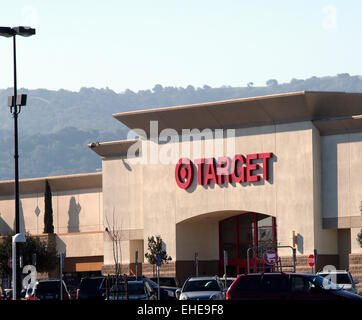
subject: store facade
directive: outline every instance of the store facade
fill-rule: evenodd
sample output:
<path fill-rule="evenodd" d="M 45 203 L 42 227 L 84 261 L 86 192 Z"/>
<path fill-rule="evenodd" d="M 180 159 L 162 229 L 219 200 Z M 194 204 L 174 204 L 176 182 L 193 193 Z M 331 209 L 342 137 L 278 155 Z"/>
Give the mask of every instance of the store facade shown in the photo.
<path fill-rule="evenodd" d="M 297 271 L 311 272 L 306 258 L 317 250 L 317 269 L 327 265 L 350 269 L 355 277 L 362 279 L 362 249 L 356 239 L 362 227 L 362 165 L 362 94 L 325 92 L 296 92 L 260 97 L 121 113 L 113 116 L 131 129 L 127 140 L 91 143 L 88 147 L 102 158 L 102 173 L 50 178 L 54 186 L 57 179 L 62 182 L 58 187 L 55 229 L 59 236 L 59 247 L 66 248 L 69 263 L 73 263 L 74 270 L 83 268 L 109 274 L 114 272 L 116 262 L 122 266 L 122 272 L 135 273 L 136 252 L 138 253 L 138 271 L 146 275 L 153 274 L 153 268 L 144 257 L 150 236 L 160 235 L 171 261 L 161 267 L 161 274 L 177 276 L 181 281 L 195 273 L 197 265 L 199 275 L 224 274 L 224 251 L 227 251 L 227 274 L 234 275 L 245 272 L 248 267 L 248 248 L 272 245 L 288 247 L 277 251 L 286 262 L 291 260 L 291 247 L 296 249 Z M 21 181 L 25 222 L 30 234 L 39 232 L 40 227 L 35 228 L 34 219 L 43 187 L 30 182 L 38 180 Z M 0 216 L 11 227 L 12 216 L 10 182 L 0 182 Z M 249 258 L 249 267 L 266 268 L 258 255 Z M 69 227 L 70 218 L 80 205 L 76 229 Z"/>
<path fill-rule="evenodd" d="M 138 134 L 129 135 L 129 140 L 91 144 L 90 148 L 102 158 L 104 210 L 104 216 L 122 235 L 122 264 L 131 269 L 135 261 L 135 250 L 143 254 L 147 248 L 147 240 L 150 236 L 161 235 L 172 261 L 161 268 L 165 273 L 174 274 L 182 279 L 195 272 L 195 254 L 198 259 L 199 274 L 223 274 L 223 250 L 228 252 L 228 270 L 233 274 L 244 272 L 246 268 L 246 252 L 248 247 L 261 245 L 264 240 L 279 246 L 295 246 L 297 256 L 297 270 L 310 272 L 306 258 L 316 250 L 318 254 L 317 269 L 327 265 L 353 269 L 359 276 L 362 250 L 355 238 L 362 227 L 361 203 L 362 199 L 362 167 L 359 162 L 362 155 L 362 94 L 319 92 L 297 92 L 294 93 L 123 113 L 113 116 Z M 104 272 L 112 265 L 112 241 L 104 237 Z M 290 259 L 290 249 L 278 251 L 280 255 Z M 150 272 L 149 265 L 143 260 L 143 273 Z"/>

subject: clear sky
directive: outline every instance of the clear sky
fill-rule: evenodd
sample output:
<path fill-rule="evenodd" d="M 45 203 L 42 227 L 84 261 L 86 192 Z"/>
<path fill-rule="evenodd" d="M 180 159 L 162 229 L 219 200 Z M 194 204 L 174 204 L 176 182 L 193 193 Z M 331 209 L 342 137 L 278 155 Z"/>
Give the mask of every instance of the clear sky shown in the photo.
<path fill-rule="evenodd" d="M 15 1 L 0 0 L 0 25 L 5 26 L 29 25 L 36 28 L 36 35 L 29 38 L 17 37 L 18 86 L 31 89 L 42 88 L 55 90 L 62 89 L 77 91 L 82 87 L 109 88 L 119 93 L 128 88 L 135 91 L 153 88 L 155 84 L 185 87 L 190 84 L 199 88 L 206 84 L 213 87 L 219 87 L 223 85 L 244 86 L 249 82 L 263 86 L 267 80 L 273 78 L 281 83 L 288 82 L 293 78 L 304 79 L 314 76 L 327 76 L 345 72 L 354 75 L 362 75 L 362 0 L 341 1 L 249 0 L 46 0 Z M 0 37 L 0 89 L 13 86 L 12 59 L 12 42 L 10 38 Z"/>

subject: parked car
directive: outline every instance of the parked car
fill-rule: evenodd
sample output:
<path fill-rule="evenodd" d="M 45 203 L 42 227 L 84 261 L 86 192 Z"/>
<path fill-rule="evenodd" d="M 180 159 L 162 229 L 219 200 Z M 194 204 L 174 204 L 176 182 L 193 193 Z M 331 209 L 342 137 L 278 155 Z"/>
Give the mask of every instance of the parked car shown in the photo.
<path fill-rule="evenodd" d="M 178 281 L 176 277 L 172 277 L 162 276 L 163 277 L 159 277 L 159 280 L 160 286 L 165 286 L 169 287 L 180 288 L 179 282 Z M 150 279 L 157 284 L 158 279 L 156 278 L 158 277 L 151 277 Z"/>
<path fill-rule="evenodd" d="M 313 274 L 285 273 L 257 273 L 253 274 L 240 275 L 233 283 L 227 291 L 226 296 L 226 300 L 282 300 L 286 299 L 291 300 L 345 300 L 349 299 L 358 300 L 362 300 L 361 296 L 343 290 L 335 284 L 318 275 Z"/>
<path fill-rule="evenodd" d="M 154 291 L 146 280 L 141 280 L 139 281 L 128 281 L 127 284 L 128 296 L 128 300 L 157 300 L 157 293 Z M 125 282 L 120 282 L 120 283 L 111 287 L 109 292 L 109 296 L 108 300 L 126 300 L 127 298 Z"/>
<path fill-rule="evenodd" d="M 80 283 L 79 288 L 77 291 L 77 300 L 101 300 L 103 299 L 103 295 L 105 292 L 105 277 L 84 277 L 86 278 L 82 278 Z"/>
<path fill-rule="evenodd" d="M 225 278 L 220 278 L 220 280 L 222 283 L 224 287 L 224 288 L 228 289 L 231 285 L 236 279 L 236 277 L 227 277 L 226 280 L 226 285 L 225 282 Z"/>
<path fill-rule="evenodd" d="M 60 280 L 37 280 L 34 286 L 27 288 L 25 295 L 25 299 L 30 300 L 60 300 Z M 62 286 L 63 300 L 70 300 L 70 296 L 66 285 L 64 281 L 62 281 Z"/>
<path fill-rule="evenodd" d="M 79 288 L 77 291 L 77 299 L 82 300 L 103 300 L 106 294 L 107 284 L 106 277 L 86 277 L 81 280 Z M 176 296 L 175 294 L 176 288 L 172 287 L 162 286 L 160 284 L 160 300 L 176 300 Z M 147 281 L 151 288 L 158 294 L 158 285 L 150 279 L 144 276 L 138 276 L 137 280 L 143 280 Z M 127 276 L 127 281 L 134 281 L 136 280 L 136 276 Z M 109 286 L 112 286 L 112 279 L 109 284 Z"/>
<path fill-rule="evenodd" d="M 12 289 L 4 289 L 3 294 L 3 299 L 6 300 L 11 300 L 12 298 Z"/>
<path fill-rule="evenodd" d="M 176 292 L 177 288 L 176 287 L 164 286 L 160 284 L 160 300 L 176 300 Z M 153 281 L 149 278 L 144 276 L 138 276 L 137 279 L 140 280 L 144 280 L 148 282 L 148 283 L 154 291 L 158 293 L 158 287 L 157 283 Z M 128 280 L 131 281 L 136 280 L 136 276 L 127 276 Z"/>
<path fill-rule="evenodd" d="M 348 291 L 352 293 L 357 294 L 357 290 L 356 286 L 359 282 L 356 278 L 354 281 L 350 272 L 345 270 L 333 270 L 335 271 L 324 272 L 326 271 L 318 272 L 317 274 L 328 279 L 336 284 L 344 290 Z"/>
<path fill-rule="evenodd" d="M 225 290 L 223 286 L 222 282 L 219 278 L 215 276 L 216 277 L 191 277 L 187 279 L 181 289 L 176 290 L 176 293 L 180 300 L 225 300 Z"/>
<path fill-rule="evenodd" d="M 2 300 L 12 300 L 13 296 L 13 292 L 12 289 L 4 289 L 3 294 L 1 297 Z M 26 290 L 24 289 L 22 289 L 20 293 L 20 299 L 24 299 L 25 297 Z"/>

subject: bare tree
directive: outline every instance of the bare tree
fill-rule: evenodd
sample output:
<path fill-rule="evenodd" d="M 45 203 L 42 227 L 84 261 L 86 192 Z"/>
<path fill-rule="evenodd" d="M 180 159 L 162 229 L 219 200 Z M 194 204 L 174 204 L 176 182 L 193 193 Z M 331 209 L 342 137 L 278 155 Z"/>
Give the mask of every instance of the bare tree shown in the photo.
<path fill-rule="evenodd" d="M 115 213 L 113 209 L 112 222 L 111 224 L 109 221 L 107 215 L 105 217 L 107 226 L 106 227 L 106 231 L 112 242 L 112 248 L 113 256 L 115 267 L 115 275 L 117 279 L 121 274 L 121 263 L 122 259 L 121 240 L 121 230 L 119 229 L 115 220 Z"/>
<path fill-rule="evenodd" d="M 122 270 L 122 256 L 121 239 L 122 235 L 121 234 L 121 230 L 120 225 L 119 227 L 115 218 L 115 212 L 113 208 L 112 218 L 112 222 L 109 221 L 107 215 L 105 216 L 106 224 L 106 231 L 112 242 L 112 250 L 115 269 L 115 276 L 111 282 L 111 289 L 112 287 L 111 293 L 114 299 L 118 300 L 118 294 L 119 296 L 118 288 L 119 284 L 122 280 L 121 272 Z M 109 286 L 110 284 L 109 277 L 107 283 Z M 111 292 L 109 291 L 107 287 L 107 295 Z M 109 296 L 107 296 L 108 300 Z"/>

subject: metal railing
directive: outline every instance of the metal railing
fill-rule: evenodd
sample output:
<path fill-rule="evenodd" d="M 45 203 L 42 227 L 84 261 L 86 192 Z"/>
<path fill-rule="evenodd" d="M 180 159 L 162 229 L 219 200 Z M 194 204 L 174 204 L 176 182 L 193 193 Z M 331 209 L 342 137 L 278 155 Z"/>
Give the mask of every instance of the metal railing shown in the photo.
<path fill-rule="evenodd" d="M 296 248 L 295 248 L 291 246 L 276 246 L 272 245 L 268 246 L 263 245 L 261 246 L 253 246 L 248 248 L 247 251 L 247 273 L 250 273 L 251 268 L 250 267 L 250 254 L 251 250 L 253 253 L 253 257 L 255 257 L 256 256 L 256 252 L 267 250 L 276 249 L 276 252 L 278 249 L 285 248 L 290 248 L 292 251 L 292 265 L 282 265 L 282 262 L 279 256 L 277 261 L 274 267 L 276 268 L 278 272 L 283 272 L 283 268 L 292 268 L 292 269 L 295 274 L 296 270 Z M 258 271 L 258 264 L 257 266 L 252 268 L 256 268 L 256 271 Z M 263 271 L 265 267 L 265 264 L 262 265 Z"/>

